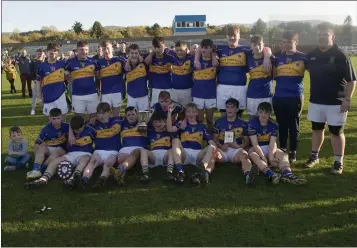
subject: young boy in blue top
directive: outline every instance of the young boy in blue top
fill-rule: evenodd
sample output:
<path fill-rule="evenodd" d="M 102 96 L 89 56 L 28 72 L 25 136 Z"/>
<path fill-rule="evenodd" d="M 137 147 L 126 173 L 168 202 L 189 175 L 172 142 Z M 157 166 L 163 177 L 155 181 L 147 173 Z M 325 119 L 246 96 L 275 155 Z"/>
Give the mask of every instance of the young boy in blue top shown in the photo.
<path fill-rule="evenodd" d="M 271 104 L 267 102 L 259 103 L 258 110 L 258 116 L 248 122 L 248 132 L 251 141 L 252 147 L 249 151 L 249 155 L 253 163 L 257 165 L 258 169 L 264 173 L 272 182 L 273 184 L 277 184 L 280 181 L 293 184 L 304 184 L 308 183 L 305 179 L 301 179 L 293 174 L 287 157 L 282 150 L 278 149 L 276 142 L 278 134 L 278 126 L 270 117 L 272 110 Z M 268 165 L 279 168 L 282 174 L 275 173 L 270 169 Z"/>
<path fill-rule="evenodd" d="M 10 136 L 11 140 L 9 141 L 8 148 L 8 156 L 6 156 L 5 161 L 6 165 L 4 169 L 4 171 L 12 171 L 18 169 L 24 168 L 29 166 L 31 157 L 28 153 L 28 145 L 27 141 L 23 139 L 22 134 L 22 132 L 20 128 L 16 126 L 14 126 L 10 128 Z"/>

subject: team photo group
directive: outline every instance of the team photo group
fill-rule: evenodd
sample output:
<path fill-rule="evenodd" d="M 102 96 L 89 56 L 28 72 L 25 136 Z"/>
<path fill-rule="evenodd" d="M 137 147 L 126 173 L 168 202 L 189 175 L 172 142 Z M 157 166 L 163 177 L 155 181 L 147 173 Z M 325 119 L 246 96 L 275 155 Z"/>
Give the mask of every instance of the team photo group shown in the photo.
<path fill-rule="evenodd" d="M 162 37 L 152 38 L 152 52 L 142 55 L 138 45 L 133 43 L 126 47 L 126 53 L 121 56 L 114 56 L 112 42 L 107 40 L 97 47 L 103 51 L 102 56 L 88 57 L 89 47 L 86 41 L 78 41 L 75 57 L 67 59 L 59 59 L 60 44 L 49 43 L 45 51 L 37 50 L 39 61 L 36 66 L 37 97 L 41 100 L 44 114 L 48 119 L 35 142 L 33 159 L 26 151 L 27 145 L 18 126 L 10 128 L 10 141 L 5 170 L 14 170 L 25 167 L 32 169 L 27 172 L 25 187 L 29 189 L 47 187 L 51 179 L 56 176 L 62 179 L 66 187 L 71 190 L 89 187 L 88 183 L 97 167 L 102 167 L 101 175 L 94 181 L 93 188 L 103 188 L 110 177 L 120 185 L 124 185 L 128 170 L 136 166 L 141 168 L 140 182 L 147 183 L 151 180 L 151 168 L 165 166 L 164 181 L 181 184 L 187 181 L 196 186 L 210 184 L 216 164 L 233 163 L 240 167 L 246 184 L 250 186 L 265 177 L 271 184 L 286 183 L 300 185 L 308 183 L 303 175 L 294 174 L 292 166 L 299 155 L 299 127 L 301 118 L 307 118 L 311 123 L 311 155 L 305 158 L 304 166 L 309 169 L 319 164 L 319 153 L 324 141 L 324 130 L 328 128 L 333 150 L 334 162 L 331 166 L 331 174 L 343 174 L 345 144 L 344 127 L 355 87 L 356 77 L 349 57 L 334 42 L 334 26 L 329 23 L 320 23 L 316 30 L 316 48 L 307 54 L 298 51 L 299 35 L 292 30 L 283 32 L 279 53 L 272 53 L 272 49 L 264 45 L 263 36 L 251 36 L 250 46 L 239 45 L 240 33 L 238 26 L 227 26 L 227 45 L 216 44 L 210 39 L 203 39 L 201 43 L 190 47 L 185 41 L 177 41 L 171 49 L 167 48 Z M 304 75 L 310 77 L 310 96 L 307 116 L 302 116 L 304 97 Z M 70 118 L 66 116 L 70 111 L 65 93 L 70 88 L 71 110 L 75 115 Z M 185 165 L 195 165 L 195 171 L 189 174 L 185 172 Z M 11 62 L 5 68 L 8 72 L 15 69 Z"/>

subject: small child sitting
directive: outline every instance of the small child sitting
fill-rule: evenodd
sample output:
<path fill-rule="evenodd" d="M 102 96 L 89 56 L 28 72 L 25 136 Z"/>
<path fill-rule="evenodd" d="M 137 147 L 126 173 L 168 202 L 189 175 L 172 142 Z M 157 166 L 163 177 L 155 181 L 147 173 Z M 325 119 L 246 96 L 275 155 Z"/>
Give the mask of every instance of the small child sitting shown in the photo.
<path fill-rule="evenodd" d="M 8 156 L 6 156 L 5 161 L 6 165 L 4 169 L 4 171 L 11 171 L 24 168 L 29 167 L 31 158 L 31 156 L 28 152 L 28 143 L 27 141 L 23 139 L 21 130 L 18 126 L 14 126 L 10 128 L 10 137 L 11 139 L 8 144 Z"/>

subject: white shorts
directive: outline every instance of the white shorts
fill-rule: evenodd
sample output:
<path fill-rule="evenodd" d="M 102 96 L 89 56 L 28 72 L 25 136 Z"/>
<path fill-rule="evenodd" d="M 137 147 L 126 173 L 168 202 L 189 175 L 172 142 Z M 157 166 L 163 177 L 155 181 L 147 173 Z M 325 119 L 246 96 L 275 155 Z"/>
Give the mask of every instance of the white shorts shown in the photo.
<path fill-rule="evenodd" d="M 66 99 L 65 93 L 63 93 L 58 99 L 53 102 L 49 103 L 44 103 L 43 106 L 43 114 L 48 116 L 51 109 L 55 108 L 59 108 L 61 110 L 62 114 L 66 114 L 68 113 L 68 109 Z"/>
<path fill-rule="evenodd" d="M 81 96 L 75 95 L 72 96 L 72 108 L 73 112 L 79 114 L 83 114 L 87 112 L 89 114 L 93 114 L 97 112 L 97 107 L 99 103 L 99 101 L 97 93 L 95 93 L 93 94 Z"/>
<path fill-rule="evenodd" d="M 172 89 L 171 92 L 171 99 L 176 102 L 180 103 L 181 105 L 185 107 L 187 104 L 192 102 L 192 89 Z"/>
<path fill-rule="evenodd" d="M 252 116 L 256 116 L 258 112 L 257 109 L 260 103 L 265 102 L 270 102 L 268 103 L 272 104 L 272 97 L 268 97 L 270 98 L 247 98 L 247 114 Z"/>
<path fill-rule="evenodd" d="M 328 105 L 316 104 L 309 102 L 308 113 L 308 117 L 307 117 L 309 121 L 320 123 L 326 123 L 331 126 L 342 126 L 346 123 L 347 117 L 347 112 L 343 113 L 340 112 L 341 105 Z"/>
<path fill-rule="evenodd" d="M 70 162 L 75 166 L 77 166 L 78 165 L 81 158 L 82 157 L 86 155 L 92 156 L 92 154 L 87 152 L 70 152 L 63 156 Z"/>
<path fill-rule="evenodd" d="M 95 150 L 93 154 L 94 155 L 98 154 L 101 160 L 100 164 L 103 165 L 111 155 L 115 155 L 116 156 L 118 155 L 118 151 L 114 151 L 100 150 Z"/>
<path fill-rule="evenodd" d="M 219 84 L 217 87 L 217 108 L 220 110 L 225 110 L 226 108 L 226 102 L 229 98 L 233 98 L 239 101 L 240 106 L 239 107 L 240 111 L 246 109 L 246 96 L 247 88 L 244 86 L 225 85 Z"/>
<path fill-rule="evenodd" d="M 264 145 L 266 146 L 260 146 L 261 150 L 262 150 L 265 157 L 268 158 L 269 152 L 269 145 Z"/>
<path fill-rule="evenodd" d="M 149 108 L 149 103 L 148 96 L 138 97 L 139 98 L 134 98 L 129 95 L 128 94 L 128 99 L 127 106 L 131 106 L 135 107 L 138 111 L 147 111 Z"/>
<path fill-rule="evenodd" d="M 195 103 L 196 104 L 198 109 L 211 109 L 216 107 L 216 99 L 209 99 L 197 98 L 193 97 L 193 103 Z"/>
<path fill-rule="evenodd" d="M 200 150 L 196 150 L 188 148 L 184 148 L 186 158 L 184 162 L 184 165 L 192 164 L 193 165 L 197 165 L 197 160 L 198 154 L 202 151 Z"/>
<path fill-rule="evenodd" d="M 152 105 L 160 101 L 158 99 L 159 97 L 159 95 L 161 91 L 166 91 L 170 93 L 170 97 L 171 95 L 171 89 L 158 89 L 152 88 L 151 99 L 151 104 L 152 102 L 151 106 Z"/>
<path fill-rule="evenodd" d="M 133 146 L 131 147 L 124 147 L 120 149 L 118 154 L 120 155 L 121 154 L 125 154 L 130 155 L 133 151 L 137 149 L 141 149 L 142 147 L 137 146 Z"/>
<path fill-rule="evenodd" d="M 59 147 L 51 147 L 47 146 L 48 149 L 50 153 L 51 153 L 57 149 Z"/>
<path fill-rule="evenodd" d="M 228 147 L 227 151 L 222 153 L 223 157 L 225 162 L 233 162 L 233 159 L 236 155 L 237 154 L 242 150 L 243 150 L 242 148 L 236 149 L 229 147 Z"/>
<path fill-rule="evenodd" d="M 122 94 L 120 91 L 119 93 L 103 94 L 101 96 L 101 101 L 99 102 L 107 102 L 111 107 L 116 108 L 121 107 L 122 103 Z"/>
<path fill-rule="evenodd" d="M 165 154 L 169 151 L 168 150 L 164 150 L 160 149 L 161 150 L 155 150 L 151 151 L 155 156 L 155 164 L 150 164 L 150 166 L 151 168 L 156 167 L 161 165 L 162 166 L 167 166 L 164 163 L 164 158 Z"/>

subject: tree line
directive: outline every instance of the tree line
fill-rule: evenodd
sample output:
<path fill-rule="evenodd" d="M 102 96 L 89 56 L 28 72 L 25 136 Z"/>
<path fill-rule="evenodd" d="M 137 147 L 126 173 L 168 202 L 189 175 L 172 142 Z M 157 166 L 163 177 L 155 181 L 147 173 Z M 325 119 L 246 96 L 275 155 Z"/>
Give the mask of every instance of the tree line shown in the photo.
<path fill-rule="evenodd" d="M 20 32 L 17 28 L 8 36 L 2 36 L 2 43 L 23 43 L 41 41 L 81 40 L 96 39 L 115 39 L 134 38 L 160 36 L 172 36 L 173 32 L 172 27 L 163 27 L 156 23 L 151 26 L 118 27 L 114 28 L 112 27 L 104 28 L 99 21 L 95 21 L 89 30 L 84 30 L 83 25 L 81 22 L 76 21 L 68 31 L 60 31 L 54 26 L 45 26 L 38 30 L 26 32 Z M 241 34 L 263 35 L 267 33 L 270 37 L 281 34 L 285 30 L 293 30 L 302 34 L 309 34 L 315 32 L 314 27 L 308 22 L 299 21 L 281 22 L 278 26 L 268 27 L 268 24 L 261 19 L 259 19 L 250 27 L 240 25 Z M 356 32 L 356 27 L 353 27 L 351 16 L 347 16 L 342 25 L 335 25 L 335 31 L 336 35 L 343 36 L 346 44 L 351 44 L 353 32 Z M 223 26 L 207 25 L 207 35 L 225 35 L 227 25 Z"/>

